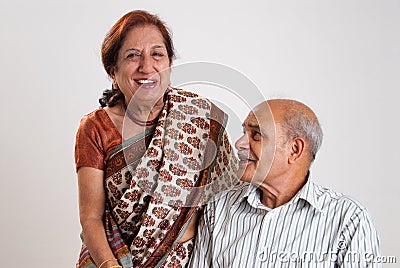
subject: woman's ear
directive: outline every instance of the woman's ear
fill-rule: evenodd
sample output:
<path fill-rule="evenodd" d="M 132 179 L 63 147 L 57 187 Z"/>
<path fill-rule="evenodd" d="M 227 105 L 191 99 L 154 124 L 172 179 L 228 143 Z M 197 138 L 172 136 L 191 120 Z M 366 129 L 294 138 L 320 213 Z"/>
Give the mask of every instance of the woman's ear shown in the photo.
<path fill-rule="evenodd" d="M 290 154 L 289 159 L 289 163 L 293 163 L 295 162 L 304 155 L 305 151 L 305 140 L 300 137 L 296 137 L 291 141 Z"/>
<path fill-rule="evenodd" d="M 109 75 L 110 73 L 110 78 L 114 80 L 115 78 L 115 67 L 111 67 L 110 70 Z"/>
<path fill-rule="evenodd" d="M 115 77 L 115 68 L 113 67 L 111 68 L 110 69 L 110 77 L 112 80 L 112 86 L 114 89 L 118 89 L 118 85 L 116 80 Z"/>

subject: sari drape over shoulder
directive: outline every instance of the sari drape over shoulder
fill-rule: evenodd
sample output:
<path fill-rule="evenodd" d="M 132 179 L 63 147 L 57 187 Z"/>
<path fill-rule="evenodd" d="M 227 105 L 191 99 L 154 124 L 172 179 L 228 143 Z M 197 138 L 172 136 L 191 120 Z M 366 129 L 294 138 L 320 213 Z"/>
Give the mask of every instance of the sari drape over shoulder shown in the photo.
<path fill-rule="evenodd" d="M 105 184 L 107 200 L 104 222 L 109 243 L 115 255 L 123 267 L 185 267 L 189 260 L 192 248 L 192 240 L 182 243 L 177 242 L 183 234 L 193 215 L 212 195 L 230 188 L 239 182 L 236 176 L 237 163 L 225 129 L 227 115 L 210 101 L 190 92 L 169 88 L 166 93 L 164 106 L 155 127 L 124 142 L 116 148 L 107 161 L 105 169 Z M 96 268 L 84 243 L 77 267 Z"/>

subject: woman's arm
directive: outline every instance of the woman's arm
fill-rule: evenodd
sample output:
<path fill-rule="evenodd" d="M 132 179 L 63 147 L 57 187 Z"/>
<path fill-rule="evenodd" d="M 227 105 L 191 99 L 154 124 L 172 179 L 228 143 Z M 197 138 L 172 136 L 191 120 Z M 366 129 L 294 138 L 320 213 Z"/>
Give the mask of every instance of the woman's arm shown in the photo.
<path fill-rule="evenodd" d="M 199 215 L 201 215 L 201 212 L 198 210 L 196 210 L 193 215 L 191 221 L 188 226 L 185 232 L 178 242 L 180 243 L 184 243 L 196 236 L 197 232 L 198 222 Z"/>
<path fill-rule="evenodd" d="M 106 199 L 104 187 L 104 171 L 89 167 L 80 167 L 77 173 L 78 177 L 79 205 L 80 221 L 82 228 L 84 242 L 85 242 L 92 258 L 96 264 L 98 266 L 108 259 L 116 259 L 110 248 L 106 237 L 105 228 L 103 222 L 103 218 L 105 207 L 105 201 Z M 114 261 L 108 261 L 101 266 L 101 268 L 107 268 L 113 265 L 117 265 L 118 261 L 112 260 Z"/>

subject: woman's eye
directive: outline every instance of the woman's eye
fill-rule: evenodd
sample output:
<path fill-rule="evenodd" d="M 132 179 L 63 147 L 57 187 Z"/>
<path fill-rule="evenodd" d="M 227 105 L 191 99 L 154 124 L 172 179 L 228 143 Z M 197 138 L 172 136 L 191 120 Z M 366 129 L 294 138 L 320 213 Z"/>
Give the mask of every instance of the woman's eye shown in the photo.
<path fill-rule="evenodd" d="M 131 53 L 127 55 L 128 60 L 129 59 L 134 59 L 139 58 L 142 56 L 138 53 Z"/>
<path fill-rule="evenodd" d="M 159 52 L 154 52 L 153 55 L 155 57 L 162 57 L 165 55 L 163 53 Z"/>

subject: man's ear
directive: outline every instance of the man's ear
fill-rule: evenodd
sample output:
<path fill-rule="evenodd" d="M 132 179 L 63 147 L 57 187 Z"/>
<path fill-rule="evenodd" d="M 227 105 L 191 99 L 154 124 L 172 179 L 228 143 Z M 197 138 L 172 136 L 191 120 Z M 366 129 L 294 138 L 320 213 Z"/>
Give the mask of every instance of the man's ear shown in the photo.
<path fill-rule="evenodd" d="M 289 160 L 288 158 L 289 163 L 293 163 L 295 162 L 305 154 L 305 140 L 300 137 L 295 137 L 291 142 L 290 153 Z"/>

